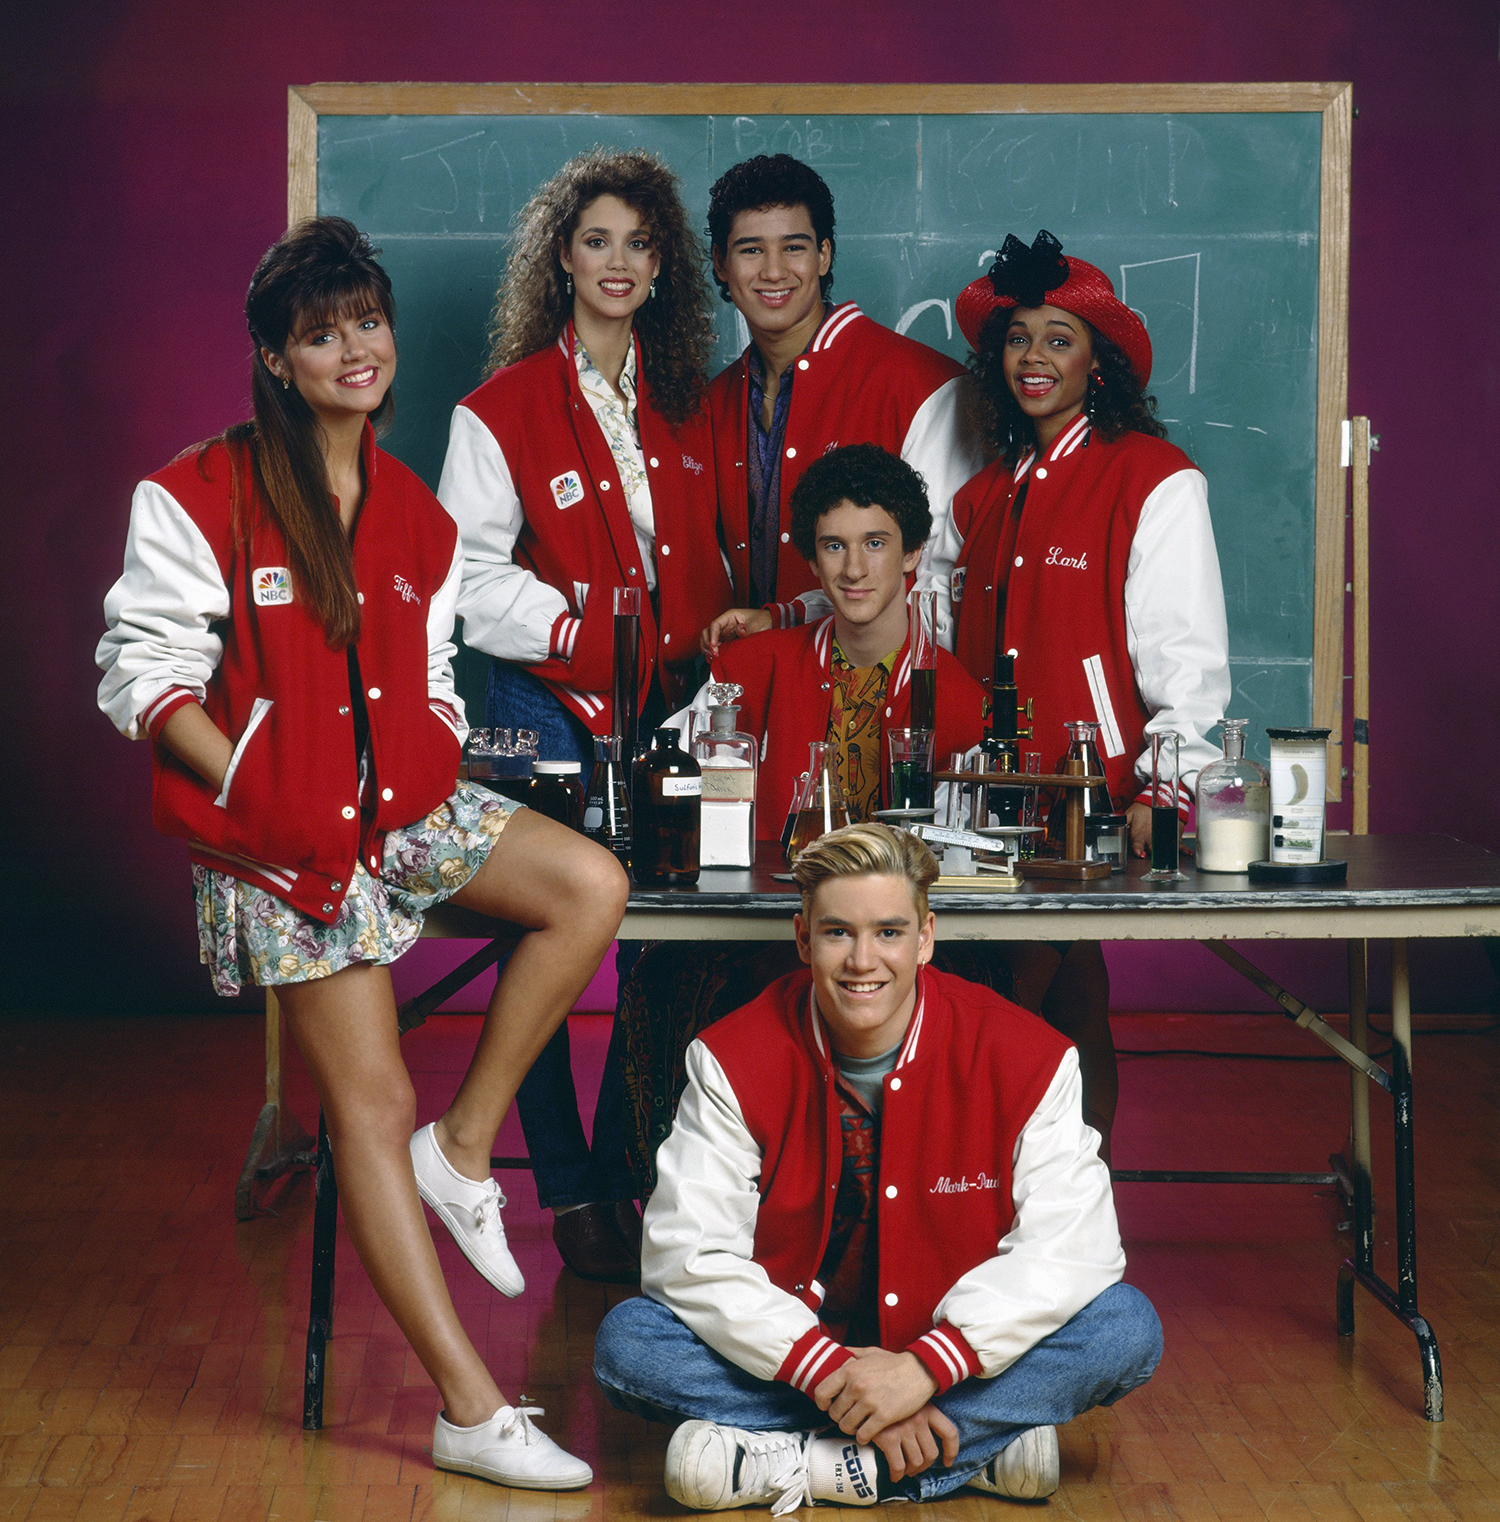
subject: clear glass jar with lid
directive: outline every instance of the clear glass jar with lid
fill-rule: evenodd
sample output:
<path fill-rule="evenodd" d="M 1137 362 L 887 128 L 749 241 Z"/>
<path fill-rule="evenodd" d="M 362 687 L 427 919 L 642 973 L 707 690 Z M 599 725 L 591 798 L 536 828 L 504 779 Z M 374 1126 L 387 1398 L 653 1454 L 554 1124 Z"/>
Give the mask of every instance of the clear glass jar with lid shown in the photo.
<path fill-rule="evenodd" d="M 1196 841 L 1197 869 L 1202 872 L 1246 873 L 1251 862 L 1266 859 L 1269 850 L 1270 784 L 1267 769 L 1243 753 L 1248 720 L 1226 718 L 1222 723 L 1223 758 L 1202 768 L 1197 783 Z"/>

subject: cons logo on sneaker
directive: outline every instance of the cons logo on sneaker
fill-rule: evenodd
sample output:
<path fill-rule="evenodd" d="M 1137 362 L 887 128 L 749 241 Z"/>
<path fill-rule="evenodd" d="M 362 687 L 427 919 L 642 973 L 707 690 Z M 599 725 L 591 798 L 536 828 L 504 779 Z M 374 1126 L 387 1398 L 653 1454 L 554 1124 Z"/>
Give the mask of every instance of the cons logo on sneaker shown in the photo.
<path fill-rule="evenodd" d="M 873 1478 L 867 1474 L 859 1454 L 858 1445 L 851 1443 L 843 1446 L 840 1457 L 843 1474 L 835 1476 L 835 1492 L 841 1494 L 844 1488 L 843 1478 L 847 1476 L 847 1481 L 855 1496 L 864 1501 L 874 1500 L 876 1493 L 876 1487 Z"/>
<path fill-rule="evenodd" d="M 566 509 L 583 500 L 584 493 L 581 480 L 577 472 L 570 470 L 563 473 L 549 482 L 549 486 L 559 509 Z"/>
<path fill-rule="evenodd" d="M 261 606 L 289 605 L 294 601 L 289 569 L 284 567 L 256 568 L 252 574 L 253 598 L 255 604 Z"/>

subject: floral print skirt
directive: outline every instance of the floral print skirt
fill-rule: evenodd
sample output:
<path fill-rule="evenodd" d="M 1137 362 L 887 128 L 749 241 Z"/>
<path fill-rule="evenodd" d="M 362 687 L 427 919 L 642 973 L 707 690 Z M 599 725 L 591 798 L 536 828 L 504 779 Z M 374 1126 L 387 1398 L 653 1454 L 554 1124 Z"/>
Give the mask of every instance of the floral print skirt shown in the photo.
<path fill-rule="evenodd" d="M 245 985 L 277 985 L 326 977 L 356 963 L 391 964 L 418 939 L 426 911 L 459 891 L 481 867 L 518 804 L 485 789 L 460 782 L 456 791 L 421 820 L 386 834 L 380 875 L 372 875 L 359 860 L 337 919 L 330 925 L 309 917 L 271 893 L 223 872 L 194 864 L 193 871 L 201 961 L 209 967 L 216 993 L 235 997 Z"/>

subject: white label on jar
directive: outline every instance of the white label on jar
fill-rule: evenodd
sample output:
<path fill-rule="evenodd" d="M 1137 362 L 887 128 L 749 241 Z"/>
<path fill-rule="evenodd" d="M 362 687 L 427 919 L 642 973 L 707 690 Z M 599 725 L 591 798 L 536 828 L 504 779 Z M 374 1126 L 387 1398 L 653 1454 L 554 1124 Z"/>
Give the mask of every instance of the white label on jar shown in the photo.
<path fill-rule="evenodd" d="M 601 806 L 593 805 L 585 809 L 583 824 L 585 830 L 596 830 L 602 827 L 603 821 L 603 810 Z"/>
<path fill-rule="evenodd" d="M 662 794 L 663 798 L 694 797 L 701 796 L 702 790 L 701 777 L 665 776 L 662 780 Z"/>

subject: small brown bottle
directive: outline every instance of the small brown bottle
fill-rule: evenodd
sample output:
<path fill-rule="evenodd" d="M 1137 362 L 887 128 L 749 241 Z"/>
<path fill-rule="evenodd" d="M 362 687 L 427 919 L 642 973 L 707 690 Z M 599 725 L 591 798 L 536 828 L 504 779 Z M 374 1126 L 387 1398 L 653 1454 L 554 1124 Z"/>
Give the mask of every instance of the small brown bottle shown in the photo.
<path fill-rule="evenodd" d="M 636 882 L 643 886 L 686 886 L 698 882 L 700 865 L 701 773 L 697 762 L 680 747 L 677 730 L 669 727 L 655 729 L 651 748 L 632 765 L 632 869 Z"/>

